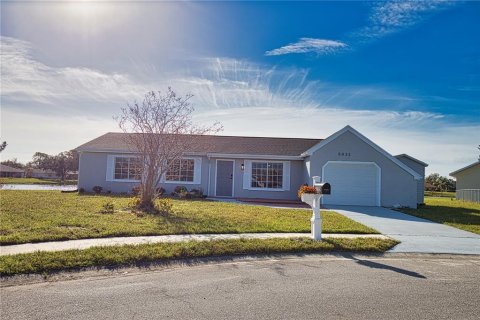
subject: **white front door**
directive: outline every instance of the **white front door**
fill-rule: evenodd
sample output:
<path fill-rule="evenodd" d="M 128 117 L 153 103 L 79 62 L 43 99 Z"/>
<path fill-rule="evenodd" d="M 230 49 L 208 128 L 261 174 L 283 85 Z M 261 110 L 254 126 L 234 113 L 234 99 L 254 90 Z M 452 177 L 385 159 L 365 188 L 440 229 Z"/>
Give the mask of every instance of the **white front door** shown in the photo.
<path fill-rule="evenodd" d="M 380 206 L 380 169 L 375 163 L 369 162 L 328 161 L 324 166 L 322 170 L 322 181 L 330 183 L 331 187 L 331 195 L 326 195 L 322 197 L 322 204 L 346 205 Z"/>

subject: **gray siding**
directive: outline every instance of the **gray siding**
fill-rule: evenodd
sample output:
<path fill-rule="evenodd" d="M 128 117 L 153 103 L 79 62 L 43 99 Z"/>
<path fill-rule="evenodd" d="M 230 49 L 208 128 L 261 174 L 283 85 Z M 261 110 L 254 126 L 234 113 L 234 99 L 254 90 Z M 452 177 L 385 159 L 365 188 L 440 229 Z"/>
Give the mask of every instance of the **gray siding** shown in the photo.
<path fill-rule="evenodd" d="M 322 176 L 322 167 L 329 161 L 346 161 L 375 162 L 381 169 L 381 206 L 390 207 L 398 204 L 404 206 L 413 207 L 417 207 L 417 193 L 418 183 L 411 174 L 407 172 L 396 164 L 352 133 L 347 131 L 334 140 L 315 152 L 309 157 L 310 165 L 310 171 L 308 177 L 317 176 Z M 350 153 L 350 156 L 339 156 L 338 153 Z"/>
<path fill-rule="evenodd" d="M 473 166 L 471 167 L 461 171 L 455 174 L 456 182 L 456 188 L 457 190 L 468 189 L 480 189 L 480 163 Z"/>
<path fill-rule="evenodd" d="M 420 204 L 424 203 L 424 199 L 425 179 L 424 181 L 425 175 L 425 166 L 404 156 L 398 156 L 397 159 L 408 166 L 423 177 L 421 180 L 417 180 L 417 203 Z"/>
<path fill-rule="evenodd" d="M 120 193 L 124 192 L 131 193 L 132 189 L 137 183 L 133 182 L 106 181 L 107 159 L 108 153 L 102 153 L 82 152 L 80 155 L 78 188 L 84 188 L 86 192 L 91 192 L 93 187 L 97 185 L 102 187 L 104 192 L 109 191 L 116 193 Z M 290 190 L 286 191 L 270 191 L 248 190 L 243 189 L 243 177 L 245 173 L 241 169 L 241 165 L 246 159 L 231 159 L 235 160 L 234 177 L 234 192 L 233 197 L 242 198 L 288 199 L 293 200 L 297 199 L 297 191 L 300 185 L 306 182 L 304 179 L 304 165 L 303 161 L 290 161 Z M 202 157 L 201 184 L 161 183 L 160 186 L 166 189 L 167 193 L 171 193 L 176 186 L 184 185 L 188 190 L 195 188 L 202 188 L 207 196 L 215 196 L 215 172 L 216 158 L 209 159 L 206 157 Z"/>
<path fill-rule="evenodd" d="M 92 188 L 97 185 L 102 187 L 104 192 L 109 191 L 116 193 L 120 193 L 124 192 L 131 193 L 133 187 L 139 183 L 131 182 L 107 181 L 106 177 L 107 165 L 107 153 L 101 153 L 81 152 L 79 159 L 79 172 L 78 187 L 83 188 L 88 192 L 92 192 Z M 205 191 L 207 190 L 208 176 L 208 159 L 202 156 L 201 184 L 184 184 L 176 182 L 174 183 L 162 183 L 158 186 L 164 187 L 167 193 L 171 193 L 176 186 L 185 186 L 188 190 L 201 188 Z"/>
<path fill-rule="evenodd" d="M 290 190 L 282 191 L 272 191 L 248 190 L 243 188 L 243 179 L 246 172 L 241 170 L 241 166 L 247 160 L 255 161 L 254 159 L 235 159 L 234 176 L 234 191 L 233 196 L 236 198 L 253 198 L 274 199 L 297 200 L 297 193 L 299 186 L 306 182 L 303 178 L 304 176 L 304 164 L 302 160 L 290 161 Z M 216 158 L 210 158 L 210 182 L 209 196 L 215 196 L 215 172 Z"/>

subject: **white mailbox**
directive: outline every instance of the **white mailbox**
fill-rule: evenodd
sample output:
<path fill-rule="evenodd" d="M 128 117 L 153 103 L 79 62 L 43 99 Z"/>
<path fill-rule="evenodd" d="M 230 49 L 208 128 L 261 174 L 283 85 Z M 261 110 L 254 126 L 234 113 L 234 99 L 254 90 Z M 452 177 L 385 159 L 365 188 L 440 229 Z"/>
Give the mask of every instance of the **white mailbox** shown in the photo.
<path fill-rule="evenodd" d="M 321 240 L 322 236 L 322 221 L 320 211 L 320 200 L 323 195 L 329 195 L 331 192 L 331 187 L 329 183 L 322 183 L 320 177 L 314 175 L 313 180 L 313 185 L 317 190 L 318 193 L 305 195 L 307 194 L 302 195 L 302 201 L 303 201 L 311 206 L 313 211 L 311 219 L 311 235 L 314 240 Z"/>

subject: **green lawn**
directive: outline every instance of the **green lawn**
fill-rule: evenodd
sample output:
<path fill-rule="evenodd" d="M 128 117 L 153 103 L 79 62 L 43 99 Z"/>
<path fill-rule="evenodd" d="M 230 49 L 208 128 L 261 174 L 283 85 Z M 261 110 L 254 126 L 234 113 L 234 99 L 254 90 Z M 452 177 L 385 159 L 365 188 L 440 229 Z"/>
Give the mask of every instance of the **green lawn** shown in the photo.
<path fill-rule="evenodd" d="M 321 241 L 316 241 L 306 238 L 289 239 L 279 238 L 271 239 L 238 239 L 207 241 L 194 241 L 175 243 L 166 243 L 101 247 L 95 247 L 84 250 L 73 250 L 53 252 L 40 252 L 7 256 L 0 256 L 0 276 L 11 276 L 16 274 L 37 273 L 45 273 L 63 270 L 68 270 L 92 267 L 109 267 L 145 264 L 184 258 L 196 258 L 210 256 L 239 255 L 246 254 L 271 254 L 301 252 L 356 251 L 367 252 L 384 252 L 399 242 L 389 239 L 358 238 L 354 239 L 328 239 Z"/>
<path fill-rule="evenodd" d="M 480 204 L 476 203 L 447 198 L 432 198 L 426 197 L 425 199 L 426 205 L 418 208 L 419 209 L 402 209 L 403 212 L 416 216 L 444 224 L 475 233 L 480 235 Z"/>
<path fill-rule="evenodd" d="M 425 191 L 425 197 L 440 197 L 455 198 L 455 192 L 441 192 L 429 191 Z"/>
<path fill-rule="evenodd" d="M 60 185 L 61 183 L 62 182 L 58 179 L 49 179 L 29 178 L 0 178 L 0 184 L 29 184 L 50 185 Z M 78 181 L 74 180 L 66 180 L 65 184 L 70 185 L 76 185 Z"/>
<path fill-rule="evenodd" d="M 311 210 L 284 209 L 210 201 L 190 200 L 173 200 L 173 213 L 167 216 L 155 216 L 147 214 L 140 216 L 133 214 L 128 208 L 130 198 L 126 196 L 102 195 L 79 195 L 75 193 L 62 193 L 58 191 L 32 191 L 0 190 L 1 221 L 0 236 L 0 243 L 5 244 L 102 237 L 202 233 L 280 232 L 310 232 Z M 323 211 L 323 232 L 328 233 L 378 233 L 377 231 L 331 211 Z M 113 201 L 116 212 L 112 214 L 99 213 L 107 201 Z"/>

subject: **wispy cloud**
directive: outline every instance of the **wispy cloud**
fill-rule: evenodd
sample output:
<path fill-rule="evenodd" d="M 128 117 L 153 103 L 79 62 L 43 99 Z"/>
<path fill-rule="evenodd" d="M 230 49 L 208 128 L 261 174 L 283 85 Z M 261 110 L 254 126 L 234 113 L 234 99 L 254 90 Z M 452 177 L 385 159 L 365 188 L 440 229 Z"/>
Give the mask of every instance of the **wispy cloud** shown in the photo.
<path fill-rule="evenodd" d="M 289 54 L 307 53 L 328 54 L 333 53 L 339 50 L 347 47 L 347 44 L 339 41 L 333 40 L 324 39 L 306 38 L 300 38 L 299 41 L 265 52 L 265 55 L 270 56 L 282 55 Z"/>
<path fill-rule="evenodd" d="M 312 52 L 320 55 L 325 54 L 330 54 L 349 47 L 353 48 L 360 43 L 368 42 L 404 30 L 420 23 L 436 12 L 452 7 L 456 4 L 454 1 L 443 0 L 417 1 L 393 0 L 395 1 L 383 1 L 373 4 L 369 16 L 367 25 L 347 35 L 344 40 L 333 40 L 309 38 L 300 38 L 299 41 L 265 52 L 265 56 L 272 56 L 296 53 L 307 53 Z"/>
<path fill-rule="evenodd" d="M 2 139 L 9 141 L 9 146 L 1 155 L 3 159 L 17 157 L 22 161 L 29 161 L 34 151 L 55 153 L 72 148 L 107 131 L 115 131 L 117 127 L 111 116 L 117 113 L 126 101 L 142 97 L 146 90 L 163 90 L 169 85 L 180 93 L 194 93 L 193 102 L 197 110 L 196 119 L 201 122 L 221 121 L 224 125 L 226 134 L 309 137 L 323 138 L 347 124 L 352 125 L 393 153 L 407 153 L 431 164 L 428 169 L 446 174 L 460 164 L 470 162 L 469 155 L 476 157 L 476 137 L 470 133 L 480 131 L 478 124 L 468 126 L 453 123 L 441 114 L 416 111 L 419 103 L 415 98 L 380 87 L 342 86 L 309 79 L 307 69 L 273 67 L 242 60 L 223 58 L 204 58 L 190 61 L 188 67 L 172 73 L 155 74 L 141 79 L 129 74 L 114 74 L 81 67 L 54 67 L 41 62 L 33 57 L 31 44 L 16 39 L 2 38 Z M 374 106 L 385 106 L 404 111 L 374 110 Z M 439 158 L 436 154 L 445 155 Z"/>
<path fill-rule="evenodd" d="M 432 1 L 386 1 L 374 4 L 372 7 L 368 25 L 358 31 L 354 32 L 354 36 L 365 39 L 375 39 L 404 30 L 422 22 L 432 14 L 451 7 L 456 3 L 452 1 L 436 0 Z"/>
<path fill-rule="evenodd" d="M 138 96 L 138 92 L 146 91 L 143 87 L 131 80 L 129 76 L 117 73 L 109 74 L 97 70 L 81 67 L 53 67 L 40 62 L 32 57 L 32 48 L 30 43 L 19 39 L 1 36 L 1 44 L 2 50 L 1 54 L 2 94 L 2 99 L 29 102 L 35 101 L 39 103 L 50 104 L 72 102 L 77 104 L 81 102 L 96 101 L 109 102 L 123 100 Z"/>

